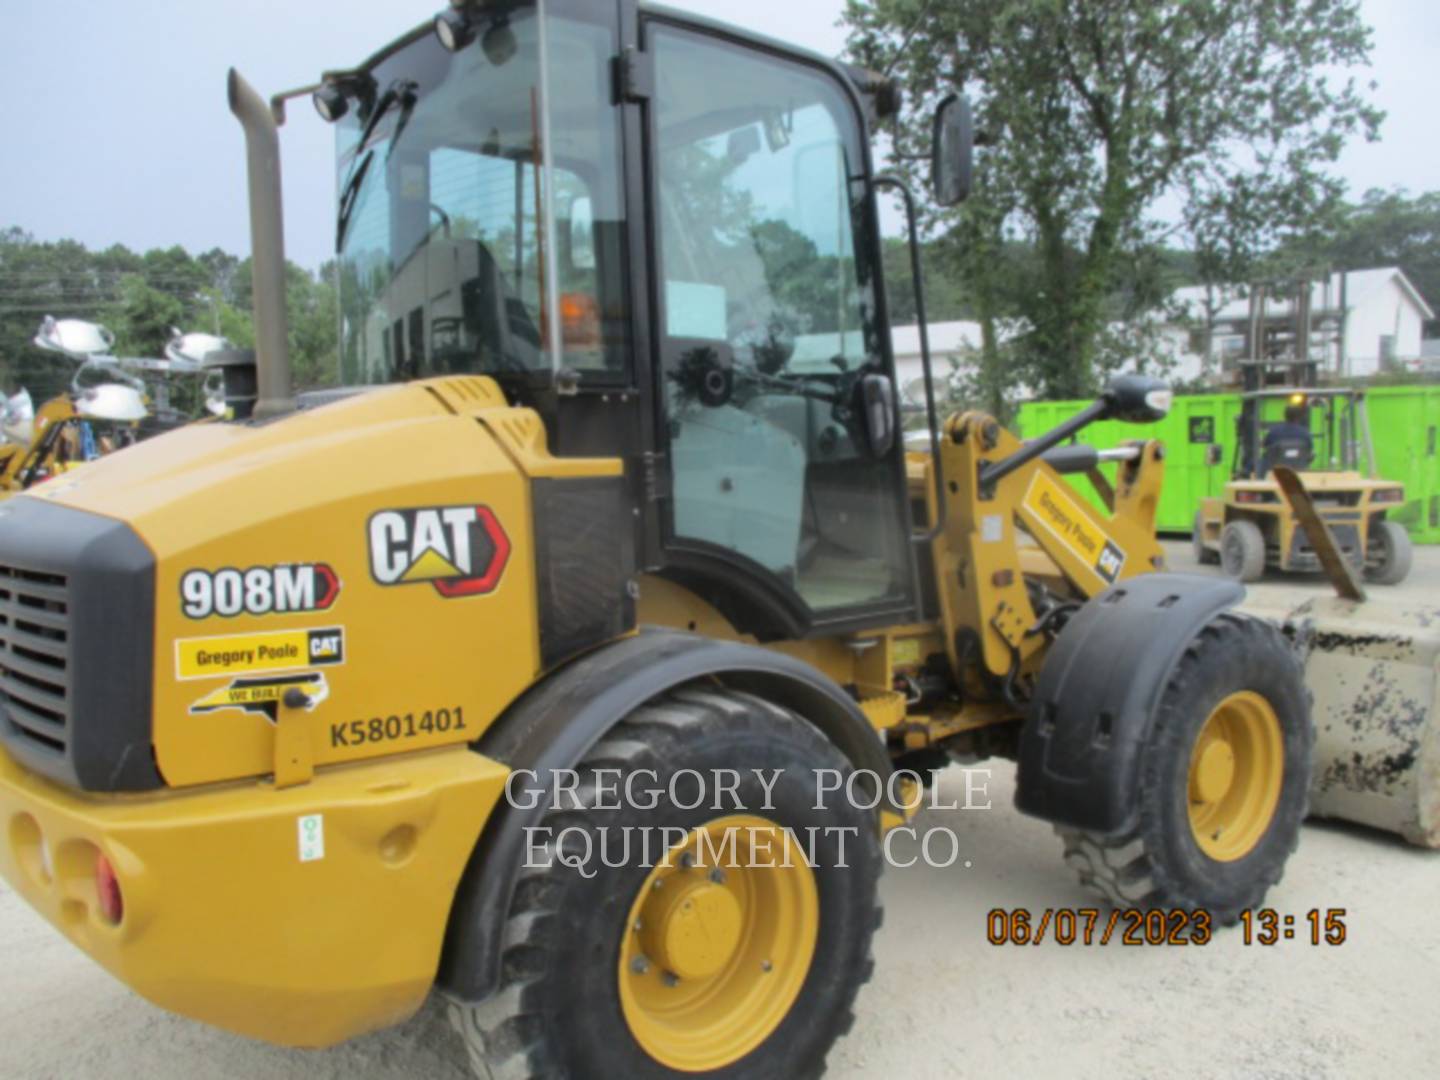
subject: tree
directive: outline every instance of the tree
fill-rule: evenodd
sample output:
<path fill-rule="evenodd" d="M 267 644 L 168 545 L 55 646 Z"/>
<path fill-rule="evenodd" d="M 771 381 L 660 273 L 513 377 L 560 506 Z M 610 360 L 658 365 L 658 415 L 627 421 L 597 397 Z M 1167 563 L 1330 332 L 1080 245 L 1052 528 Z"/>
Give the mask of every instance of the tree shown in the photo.
<path fill-rule="evenodd" d="M 339 320 L 338 297 L 334 282 L 334 262 L 321 269 L 318 278 L 291 263 L 287 267 L 287 303 L 291 360 L 296 388 L 309 389 L 333 386 L 339 382 Z"/>
<path fill-rule="evenodd" d="M 1440 307 L 1440 190 L 1411 197 L 1403 190 L 1386 191 L 1373 189 L 1366 192 L 1361 202 L 1343 207 L 1334 232 L 1319 245 L 1314 257 L 1337 269 L 1358 269 L 1395 265 L 1402 269 L 1433 309 Z M 1432 333 L 1440 332 L 1440 319 L 1426 328 Z"/>
<path fill-rule="evenodd" d="M 928 321 L 943 322 L 974 318 L 974 310 L 958 272 L 952 250 L 933 243 L 921 243 L 921 260 Z M 889 316 L 894 325 L 913 324 L 917 319 L 909 245 L 906 240 L 886 236 L 882 241 L 884 275 L 888 290 Z"/>
<path fill-rule="evenodd" d="M 254 345 L 250 297 L 250 262 L 216 249 L 194 259 L 180 246 L 138 254 L 118 245 L 96 253 L 73 241 L 41 243 L 19 228 L 0 229 L 0 389 L 9 394 L 26 387 L 37 404 L 67 389 L 74 371 L 73 362 L 33 346 L 32 339 L 45 315 L 102 322 L 116 333 L 116 355 L 161 358 L 172 328 L 217 332 L 242 348 Z M 333 263 L 315 276 L 293 264 L 287 267 L 287 305 L 289 310 L 291 355 L 298 387 L 332 386 L 338 379 L 337 337 L 339 323 Z M 172 401 L 187 395 L 172 387 Z"/>
<path fill-rule="evenodd" d="M 116 334 L 115 353 L 121 356 L 160 357 L 174 327 L 186 322 L 187 306 L 172 293 L 153 288 L 142 274 L 130 274 L 121 279 L 118 300 L 95 316 Z"/>
<path fill-rule="evenodd" d="M 940 96 L 960 88 L 971 94 L 989 144 L 981 153 L 975 196 L 957 212 L 930 213 L 927 224 L 960 250 L 962 270 L 987 333 L 986 364 L 998 364 L 993 321 L 1009 313 L 1023 319 L 1028 331 L 1015 340 L 1014 375 L 1053 396 L 1079 397 L 1093 390 L 1100 341 L 1108 321 L 1135 313 L 1165 291 L 1155 253 L 1172 231 L 1151 216 L 1162 196 L 1180 196 L 1185 207 L 1178 227 L 1207 240 L 1232 268 L 1289 236 L 1302 234 L 1335 203 L 1341 185 L 1327 172 L 1348 136 L 1374 137 L 1380 118 L 1351 80 L 1336 84 L 1333 73 L 1366 63 L 1370 36 L 1353 0 L 848 0 L 851 55 L 871 68 L 893 68 L 906 85 L 908 103 L 894 131 L 894 148 L 911 174 L 930 142 L 929 118 Z M 1018 239 L 1034 253 L 1030 260 L 996 262 L 1008 245 Z"/>

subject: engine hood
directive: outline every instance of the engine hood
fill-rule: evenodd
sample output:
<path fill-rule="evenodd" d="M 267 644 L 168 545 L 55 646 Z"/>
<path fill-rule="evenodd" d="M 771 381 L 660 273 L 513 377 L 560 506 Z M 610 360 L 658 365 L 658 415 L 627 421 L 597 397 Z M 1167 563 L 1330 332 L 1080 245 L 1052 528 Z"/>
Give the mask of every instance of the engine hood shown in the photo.
<path fill-rule="evenodd" d="M 112 639 L 146 641 L 154 759 L 164 783 L 174 786 L 281 773 L 279 721 L 292 714 L 304 734 L 296 745 L 310 767 L 468 741 L 533 679 L 540 664 L 530 483 L 503 433 L 519 426 L 543 441 L 543 428 L 528 410 L 511 409 L 489 379 L 456 378 L 382 388 L 262 424 L 202 423 L 155 438 L 34 488 L 17 498 L 15 510 L 37 503 L 80 511 L 74 527 L 110 518 L 151 554 L 145 609 L 114 592 L 81 598 L 93 549 L 49 570 L 69 583 L 71 606 L 110 627 Z M 72 657 L 66 676 L 76 685 L 116 679 L 115 664 Z M 116 722 L 112 710 L 91 708 L 74 729 L 93 731 Z M 293 689 L 301 692 L 298 705 L 284 704 Z"/>

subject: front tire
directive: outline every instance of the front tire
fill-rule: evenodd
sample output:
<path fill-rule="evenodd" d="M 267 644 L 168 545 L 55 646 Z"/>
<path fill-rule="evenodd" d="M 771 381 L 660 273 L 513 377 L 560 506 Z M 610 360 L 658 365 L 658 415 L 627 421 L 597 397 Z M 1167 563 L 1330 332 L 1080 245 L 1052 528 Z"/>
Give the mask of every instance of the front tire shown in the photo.
<path fill-rule="evenodd" d="M 648 704 L 617 724 L 578 767 L 580 808 L 553 805 L 542 822 L 561 843 L 554 856 L 608 843 L 614 868 L 599 863 L 589 878 L 558 861 L 522 871 L 505 927 L 500 989 L 478 1006 L 453 1006 L 452 1017 L 481 1078 L 748 1076 L 782 1078 L 819 1076 L 831 1045 L 853 1024 L 853 1000 L 873 968 L 871 940 L 879 921 L 877 886 L 882 863 L 875 815 L 833 795 L 818 806 L 816 779 L 822 769 L 844 779 L 853 773 L 848 761 L 817 729 L 793 713 L 752 695 L 708 686 L 676 691 Z M 772 838 L 766 850 L 795 852 L 787 836 L 799 842 L 801 858 L 786 857 L 787 867 L 745 856 L 716 868 L 716 832 L 737 822 Z M 720 811 L 709 797 L 694 809 L 698 773 L 708 786 L 714 770 L 737 770 L 739 785 Z M 649 860 L 641 856 L 642 831 L 661 838 Z M 615 798 L 634 779 L 638 799 Z M 751 769 L 776 778 L 769 793 Z M 632 837 L 629 858 L 617 855 L 624 835 Z M 701 835 L 711 837 L 708 870 Z"/>
<path fill-rule="evenodd" d="M 1410 571 L 1413 559 L 1413 547 L 1408 532 L 1398 523 L 1385 519 L 1380 519 L 1372 524 L 1368 536 L 1364 571 L 1367 579 L 1380 584 L 1393 585 L 1402 582 Z"/>
<path fill-rule="evenodd" d="M 1306 810 L 1314 735 L 1301 669 L 1282 635 L 1269 622 L 1226 612 L 1213 619 L 1189 645 L 1166 686 L 1141 756 L 1133 824 L 1117 835 L 1060 828 L 1067 862 L 1078 872 L 1081 881 L 1120 907 L 1204 910 L 1219 924 L 1233 923 L 1244 909 L 1257 907 L 1280 878 L 1289 855 L 1295 849 Z"/>
<path fill-rule="evenodd" d="M 1222 530 L 1220 559 L 1222 567 L 1227 576 L 1244 583 L 1256 582 L 1263 576 L 1266 563 L 1266 549 L 1264 537 L 1258 525 L 1249 520 L 1241 519 L 1227 523 Z"/>

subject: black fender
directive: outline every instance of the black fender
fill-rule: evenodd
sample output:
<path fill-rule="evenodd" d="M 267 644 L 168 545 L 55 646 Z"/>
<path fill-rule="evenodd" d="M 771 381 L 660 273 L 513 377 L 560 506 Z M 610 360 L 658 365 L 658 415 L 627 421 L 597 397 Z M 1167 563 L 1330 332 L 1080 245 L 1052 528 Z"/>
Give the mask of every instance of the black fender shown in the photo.
<path fill-rule="evenodd" d="M 820 729 L 860 770 L 871 770 L 883 782 L 890 774 L 891 762 L 882 739 L 851 698 L 838 684 L 806 663 L 772 650 L 669 630 L 648 630 L 586 654 L 538 682 L 490 726 L 473 749 L 516 770 L 532 770 L 539 778 L 533 785 L 527 777 L 524 790 L 548 787 L 547 772 L 574 767 L 614 724 L 654 697 L 696 679 L 712 678 L 731 688 L 748 691 L 794 711 Z M 488 819 L 465 870 L 453 904 L 437 979 L 438 987 L 454 1000 L 473 1003 L 486 998 L 499 985 L 502 933 L 525 854 L 526 827 L 538 826 L 549 807 L 544 799 L 531 799 L 537 806 L 525 810 L 502 798 Z"/>
<path fill-rule="evenodd" d="M 1147 574 L 1121 582 L 1091 599 L 1069 620 L 1046 657 L 1019 741 L 1016 805 L 1022 812 L 1068 827 L 1110 833 L 1129 828 L 1135 811 L 1139 761 L 1162 693 L 1186 647 L 1215 616 L 1245 598 L 1244 587 L 1226 579 L 1177 574 Z"/>

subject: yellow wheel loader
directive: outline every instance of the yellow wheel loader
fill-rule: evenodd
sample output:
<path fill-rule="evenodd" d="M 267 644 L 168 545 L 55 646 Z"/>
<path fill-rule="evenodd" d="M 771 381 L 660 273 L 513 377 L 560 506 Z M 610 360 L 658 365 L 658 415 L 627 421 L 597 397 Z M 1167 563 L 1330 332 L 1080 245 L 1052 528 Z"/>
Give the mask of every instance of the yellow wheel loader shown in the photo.
<path fill-rule="evenodd" d="M 1143 377 L 1122 378 L 1073 420 L 1027 444 L 982 412 L 938 418 L 927 357 L 928 453 L 905 454 L 882 275 L 877 195 L 886 188 L 910 194 L 873 170 L 869 138 L 898 102 L 887 79 L 737 30 L 631 0 L 457 4 L 355 67 L 330 71 L 305 92 L 338 131 L 337 246 L 342 315 L 339 388 L 293 394 L 286 345 L 277 122 L 291 93 L 266 102 L 232 71 L 228 95 L 248 137 L 257 352 L 214 356 L 233 419 L 172 431 L 0 509 L 0 874 L 72 941 L 159 1006 L 259 1039 L 314 1048 L 405 1020 L 435 990 L 446 998 L 479 1076 L 805 1076 L 818 1074 L 870 971 L 885 830 L 905 822 L 935 767 L 954 756 L 1016 758 L 1020 809 L 1054 823 L 1082 880 L 1118 902 L 1228 923 L 1264 899 L 1295 845 L 1310 780 L 1312 725 L 1298 660 L 1277 628 L 1236 612 L 1238 584 L 1166 573 L 1153 530 L 1164 452 L 1153 440 L 1122 446 L 1105 513 L 1075 495 L 1063 476 L 1097 472 L 1100 454 L 1064 442 L 1101 417 L 1150 422 L 1169 408 L 1169 391 Z M 970 186 L 969 106 L 952 96 L 936 110 L 935 198 L 954 204 Z"/>

